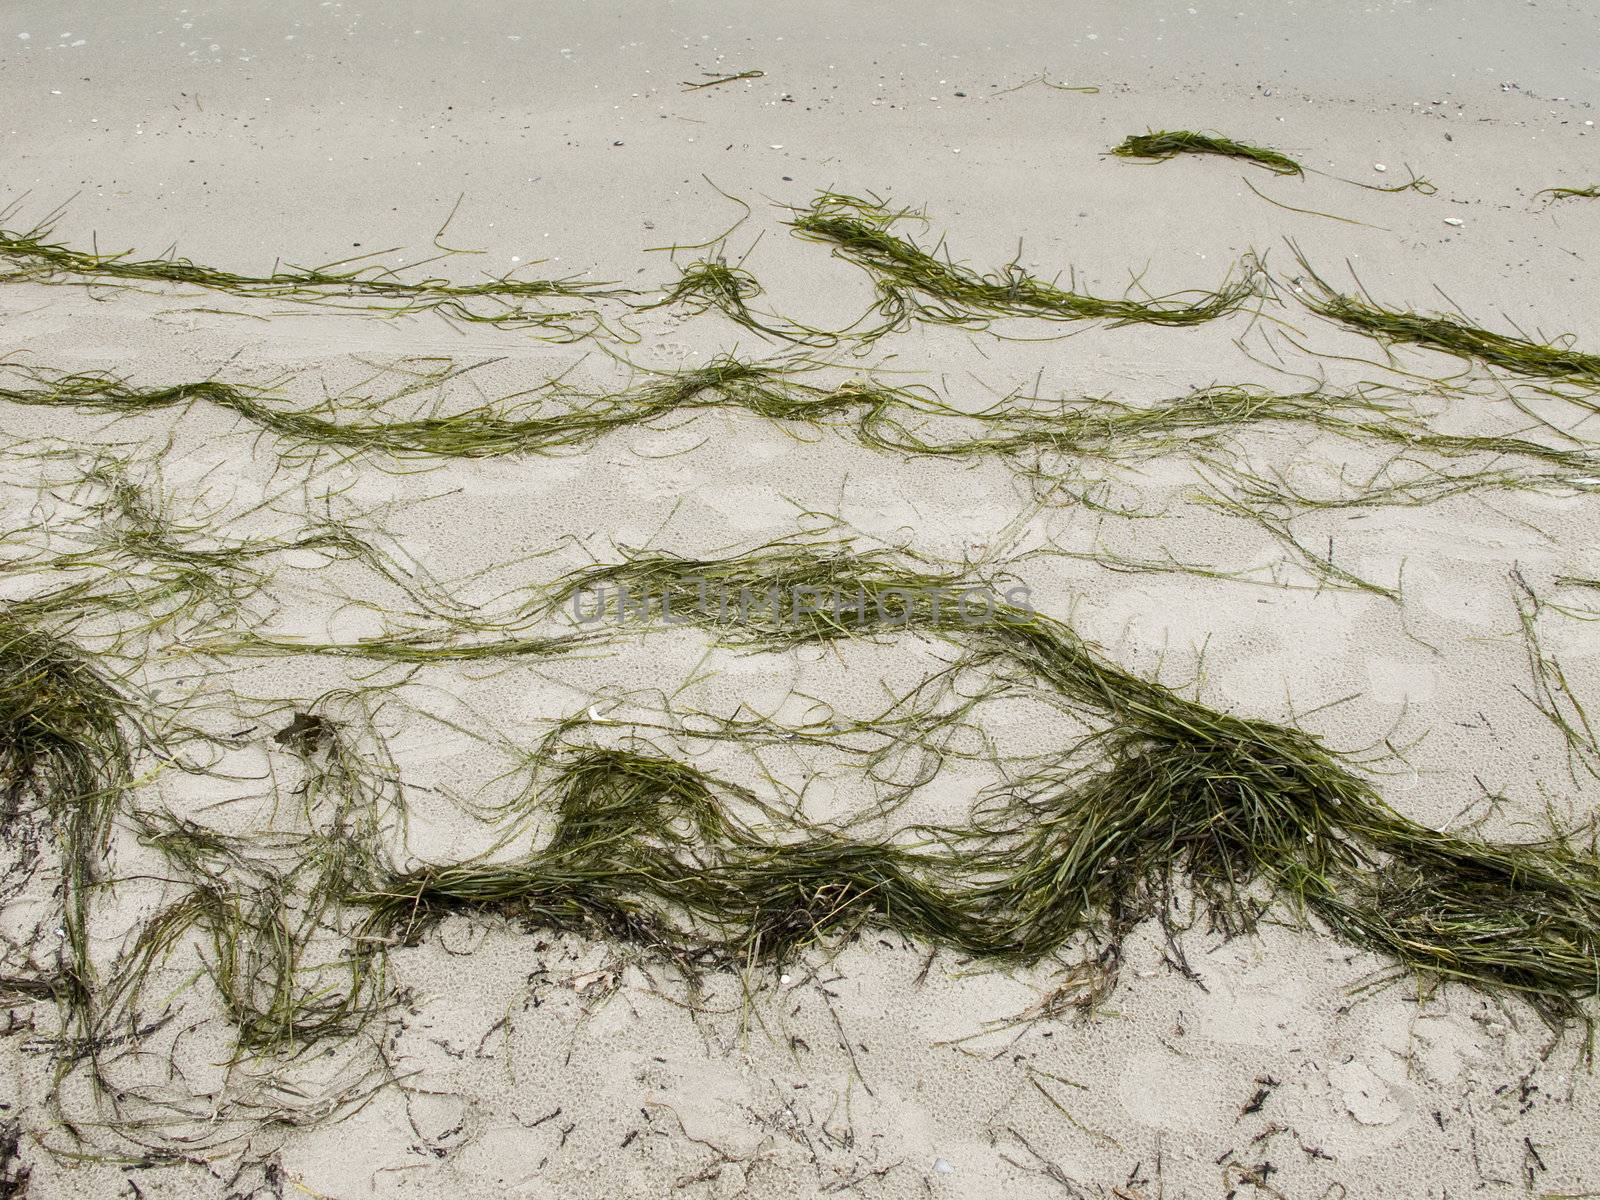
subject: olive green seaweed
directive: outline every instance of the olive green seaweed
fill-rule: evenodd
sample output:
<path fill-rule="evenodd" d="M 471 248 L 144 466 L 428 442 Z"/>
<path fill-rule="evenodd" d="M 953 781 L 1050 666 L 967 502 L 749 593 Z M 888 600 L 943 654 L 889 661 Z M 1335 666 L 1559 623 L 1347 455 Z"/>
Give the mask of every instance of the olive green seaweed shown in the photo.
<path fill-rule="evenodd" d="M 1577 383 L 1590 387 L 1600 384 L 1600 355 L 1579 351 L 1567 337 L 1547 343 L 1490 331 L 1455 317 L 1386 307 L 1361 294 L 1344 294 L 1332 288 L 1301 259 L 1311 286 L 1298 289 L 1302 301 L 1314 312 L 1347 327 L 1385 342 L 1419 345 L 1488 364 L 1516 374 Z"/>
<path fill-rule="evenodd" d="M 1548 195 L 1552 198 L 1548 203 L 1553 203 L 1560 200 L 1579 198 L 1595 199 L 1600 198 L 1600 185 L 1584 187 L 1556 187 L 1545 189 L 1535 193 L 1535 197 Z"/>
<path fill-rule="evenodd" d="M 97 975 L 90 951 L 89 923 L 93 890 L 102 882 L 113 822 L 130 784 L 136 732 L 127 701 L 117 681 L 101 671 L 90 654 L 66 640 L 19 621 L 10 611 L 0 612 L 0 828 L 9 844 L 20 824 L 44 822 L 59 850 L 63 941 L 52 990 L 63 1003 L 75 1037 L 85 1041 L 92 1027 Z"/>
<path fill-rule="evenodd" d="M 406 458 L 479 458 L 571 452 L 617 430 L 712 409 L 739 409 L 768 420 L 838 429 L 870 449 L 912 457 L 997 458 L 1041 479 L 1061 474 L 1061 458 L 1125 464 L 1170 454 L 1207 458 L 1227 452 L 1231 439 L 1247 429 L 1275 425 L 1298 426 L 1362 443 L 1389 447 L 1411 459 L 1487 458 L 1491 463 L 1445 477 L 1435 473 L 1411 484 L 1359 488 L 1344 504 L 1424 502 L 1478 487 L 1591 489 L 1600 474 L 1600 454 L 1586 445 L 1555 446 L 1515 436 L 1444 434 L 1431 429 L 1409 394 L 1378 389 L 1281 393 L 1255 387 L 1218 385 L 1139 406 L 1101 397 L 1049 400 L 1017 393 L 975 410 L 960 409 L 925 388 L 890 386 L 866 371 L 830 384 L 818 378 L 830 365 L 798 354 L 753 361 L 722 355 L 697 368 L 646 372 L 640 382 L 613 392 L 582 392 L 554 380 L 534 393 L 444 414 L 405 418 L 380 416 L 373 402 L 289 407 L 269 390 L 213 380 L 173 385 L 137 386 L 113 375 L 14 370 L 10 379 L 0 378 L 0 401 L 128 415 L 204 403 L 229 411 L 294 445 L 291 455 L 323 449 Z M 347 554 L 360 554 L 349 534 L 327 527 L 306 536 L 331 543 L 343 537 Z M 181 564 L 198 572 L 212 563 L 190 557 Z M 1328 506 L 1333 502 L 1294 497 L 1300 504 Z"/>
<path fill-rule="evenodd" d="M 801 237 L 833 245 L 835 254 L 865 271 L 873 280 L 879 295 L 875 308 L 883 322 L 858 336 L 868 340 L 905 327 L 912 320 L 980 328 L 1001 317 L 1028 317 L 1054 321 L 1105 320 L 1116 326 L 1137 323 L 1170 326 L 1191 326 L 1229 315 L 1256 295 L 1253 267 L 1246 267 L 1240 278 L 1226 279 L 1217 291 L 1143 301 L 1130 298 L 1108 299 L 1082 293 L 1025 272 L 1016 261 L 987 274 L 939 255 L 942 245 L 931 252 L 892 232 L 896 224 L 927 219 L 909 209 L 891 210 L 879 200 L 825 191 L 789 222 Z"/>
<path fill-rule="evenodd" d="M 396 269 L 349 265 L 374 255 L 308 268 L 278 265 L 268 274 L 246 274 L 199 264 L 175 255 L 141 260 L 131 251 L 109 254 L 80 249 L 55 240 L 47 224 L 24 231 L 0 230 L 0 258 L 16 265 L 0 272 L 0 282 L 52 282 L 187 285 L 237 296 L 300 303 L 362 307 L 389 316 L 431 311 L 459 321 L 511 328 L 546 328 L 564 336 L 580 336 L 599 325 L 593 310 L 543 309 L 529 304 L 550 299 L 598 298 L 625 295 L 626 289 L 574 279 L 521 279 L 509 274 L 474 283 L 458 283 L 442 278 L 405 278 Z M 441 258 L 459 253 L 444 249 Z"/>
<path fill-rule="evenodd" d="M 1027 963 L 1058 954 L 1083 937 L 1113 949 L 1133 923 L 1155 916 L 1171 927 L 1173 887 L 1182 880 L 1217 929 L 1244 932 L 1275 906 L 1428 977 L 1521 994 L 1554 1023 L 1582 1016 L 1581 1002 L 1600 988 L 1600 862 L 1562 839 L 1498 845 L 1428 828 L 1392 810 L 1335 754 L 1305 732 L 1218 711 L 1111 665 L 1067 625 L 981 588 L 984 604 L 954 602 L 966 581 L 884 552 L 857 553 L 842 545 L 779 543 L 709 560 L 653 552 L 577 572 L 556 583 L 539 606 L 554 615 L 587 595 L 624 617 L 623 595 L 656 597 L 661 622 L 698 624 L 727 646 L 773 649 L 912 633 L 962 645 L 974 664 L 1017 673 L 1100 727 L 1048 766 L 980 798 L 968 826 L 918 828 L 897 839 L 857 842 L 773 813 L 747 794 L 652 752 L 589 752 L 557 768 L 549 795 L 559 818 L 550 842 L 521 860 L 438 865 L 396 874 L 358 902 L 369 907 L 372 936 L 412 936 L 430 917 L 459 908 L 490 910 L 554 928 L 593 927 L 640 942 L 688 965 L 780 957 L 865 922 L 981 958 Z M 525 639 L 471 644 L 473 656 L 562 653 L 562 640 L 629 636 L 637 630 L 615 624 L 533 645 Z M 717 594 L 780 598 L 746 607 L 706 603 L 708 582 Z M 207 650 L 320 651 L 328 647 L 237 643 Z M 844 595 L 844 606 L 790 603 L 787 598 Z M 764 829 L 740 825 L 728 812 L 752 807 Z M 375 644 L 335 648 L 384 660 L 389 652 Z"/>
<path fill-rule="evenodd" d="M 1302 175 L 1304 170 L 1299 163 L 1278 151 L 1249 145 L 1223 136 L 1190 131 L 1160 131 L 1130 136 L 1109 152 L 1115 156 L 1155 160 L 1167 160 L 1182 154 L 1212 155 L 1236 158 L 1253 163 L 1281 175 Z"/>

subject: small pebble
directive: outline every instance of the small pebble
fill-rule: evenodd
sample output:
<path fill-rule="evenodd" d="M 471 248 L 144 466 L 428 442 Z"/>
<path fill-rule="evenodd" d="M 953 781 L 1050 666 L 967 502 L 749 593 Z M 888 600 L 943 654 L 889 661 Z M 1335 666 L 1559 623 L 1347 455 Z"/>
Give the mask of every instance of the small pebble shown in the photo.
<path fill-rule="evenodd" d="M 941 1158 L 937 1158 L 934 1162 L 933 1166 L 933 1170 L 936 1174 L 947 1175 L 954 1174 L 956 1169 L 951 1163 Z"/>
<path fill-rule="evenodd" d="M 1373 169 L 1378 172 L 1385 172 L 1387 169 L 1385 164 L 1379 163 L 1373 163 Z"/>
<path fill-rule="evenodd" d="M 1444 223 L 1453 227 L 1461 227 L 1464 223 L 1461 219 L 1452 217 L 1450 218 L 1445 218 Z"/>

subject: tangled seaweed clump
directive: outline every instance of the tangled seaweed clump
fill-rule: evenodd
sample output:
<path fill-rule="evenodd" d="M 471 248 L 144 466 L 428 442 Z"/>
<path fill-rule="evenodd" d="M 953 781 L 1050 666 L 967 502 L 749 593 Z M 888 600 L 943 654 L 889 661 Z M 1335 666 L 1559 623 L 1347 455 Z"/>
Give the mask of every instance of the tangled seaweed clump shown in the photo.
<path fill-rule="evenodd" d="M 1600 988 L 1600 860 L 1558 839 L 1505 845 L 1434 831 L 1394 811 L 1336 755 L 1306 732 L 1219 712 L 1110 664 L 1065 623 L 995 598 L 982 621 L 935 598 L 961 581 L 878 554 L 778 545 L 718 560 L 653 554 L 579 572 L 554 586 L 548 604 L 565 604 L 578 593 L 662 596 L 666 608 L 731 645 L 773 649 L 908 632 L 963 644 L 972 667 L 1016 671 L 1098 728 L 1050 765 L 981 798 L 968 825 L 915 828 L 899 838 L 859 841 L 762 804 L 750 794 L 653 751 L 593 751 L 549 764 L 556 829 L 544 847 L 516 860 L 432 866 L 390 875 L 371 893 L 346 898 L 370 909 L 368 934 L 406 938 L 445 911 L 485 909 L 557 928 L 597 927 L 695 965 L 781 957 L 862 925 L 881 926 L 983 959 L 1035 963 L 1087 938 L 1114 964 L 1119 941 L 1136 922 L 1155 917 L 1172 930 L 1174 886 L 1185 884 L 1214 928 L 1243 933 L 1273 909 L 1318 919 L 1338 936 L 1428 977 L 1521 994 L 1554 1024 L 1582 1016 L 1581 1002 Z M 865 602 L 836 609 L 704 606 L 707 580 L 724 590 L 857 593 Z M 526 640 L 474 644 L 474 656 L 562 653 L 574 645 L 569 634 L 532 648 Z M 362 645 L 300 649 L 363 654 Z"/>
<path fill-rule="evenodd" d="M 750 301 L 762 295 L 764 289 L 757 278 L 740 263 L 729 264 L 721 255 L 696 260 L 681 267 L 678 279 L 664 291 L 660 299 L 637 306 L 642 311 L 676 305 L 691 315 L 699 315 L 713 310 L 718 311 L 739 326 L 768 338 L 801 345 L 830 346 L 840 341 L 840 335 L 790 322 L 776 323 L 776 318 L 758 316 L 750 307 Z"/>
<path fill-rule="evenodd" d="M 349 703 L 348 693 L 324 696 L 312 713 L 300 712 L 273 740 L 300 768 L 299 796 L 310 827 L 298 831 L 252 836 L 226 835 L 170 813 L 135 810 L 130 815 L 145 844 L 157 850 L 189 887 L 145 922 L 118 964 L 114 992 L 119 1012 L 135 1017 L 150 972 L 179 948 L 191 930 L 205 938 L 207 972 L 243 1047 L 252 1051 L 290 1050 L 355 1033 L 386 1004 L 381 953 L 358 939 L 352 942 L 343 915 L 348 898 L 372 889 L 382 872 L 379 858 L 384 816 L 399 803 L 383 779 L 388 764 L 352 744 L 351 722 L 328 715 Z"/>
<path fill-rule="evenodd" d="M 1217 135 L 1188 131 L 1160 131 L 1130 136 L 1109 152 L 1115 156 L 1155 160 L 1167 160 L 1182 154 L 1212 155 L 1236 158 L 1256 164 L 1280 175 L 1302 175 L 1304 170 L 1299 163 L 1278 151 L 1250 145 Z"/>
<path fill-rule="evenodd" d="M 116 684 L 94 664 L 92 657 L 62 638 L 28 625 L 8 613 L 0 614 L 0 836 L 20 856 L 7 873 L 7 890 L 18 888 L 32 875 L 40 850 L 34 829 L 41 824 L 59 849 L 64 944 L 58 972 L 42 986 L 63 1001 L 67 1013 L 86 1031 L 95 990 L 95 970 L 90 955 L 88 926 L 91 892 L 99 880 L 114 821 L 132 777 L 133 749 L 128 707 Z"/>

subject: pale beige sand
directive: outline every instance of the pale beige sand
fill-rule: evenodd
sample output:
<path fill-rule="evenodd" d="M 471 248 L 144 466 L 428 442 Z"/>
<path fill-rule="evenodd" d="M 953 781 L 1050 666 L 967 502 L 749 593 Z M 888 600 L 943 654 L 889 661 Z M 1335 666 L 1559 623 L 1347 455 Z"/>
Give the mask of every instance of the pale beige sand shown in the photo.
<path fill-rule="evenodd" d="M 24 226 L 64 204 L 57 231 L 66 240 L 260 270 L 400 245 L 388 265 L 426 255 L 460 195 L 445 241 L 485 252 L 439 268 L 536 271 L 639 285 L 670 279 L 669 241 L 699 241 L 740 211 L 719 190 L 755 207 L 730 244 L 794 319 L 837 326 L 871 299 L 860 273 L 791 237 L 778 206 L 827 187 L 926 206 L 954 255 L 1046 273 L 1073 266 L 1087 291 L 1213 287 L 1248 249 L 1289 276 L 1291 238 L 1318 265 L 1397 305 L 1439 306 L 1436 288 L 1491 327 L 1567 332 L 1600 348 L 1600 205 L 1536 205 L 1538 188 L 1596 182 L 1594 14 L 1579 5 L 10 4 L 0 11 L 0 203 Z M 26 1030 L 0 1038 L 5 1095 L 32 1168 L 30 1196 L 861 1196 L 1375 1197 L 1600 1193 L 1600 1088 L 1529 1010 L 1457 989 L 1359 991 L 1386 968 L 1378 960 L 1308 931 L 1272 926 L 1227 944 L 1197 929 L 1184 938 L 1203 987 L 1173 971 L 1154 930 L 1137 937 L 1103 1011 L 1008 1029 L 1052 976 L 998 972 L 874 933 L 783 976 L 713 978 L 696 1014 L 673 976 L 611 946 L 459 918 L 397 957 L 386 1060 L 402 1076 L 352 1115 L 288 1129 L 240 1109 L 250 1070 L 225 1073 L 227 1034 L 203 981 L 178 996 L 178 1047 L 119 1067 L 118 1082 L 172 1098 L 235 1138 L 191 1162 L 74 1162 L 64 1112 L 93 1144 L 94 1102 L 70 1085 L 51 1108 L 49 1060 Z M 210 410 L 116 423 L 42 410 L 0 410 L 5 439 L 143 440 L 176 504 L 231 512 L 283 497 L 228 532 L 284 532 L 320 490 L 382 527 L 436 578 L 511 564 L 467 594 L 487 598 L 646 542 L 687 553 L 750 545 L 817 525 L 823 513 L 888 544 L 974 560 L 1053 546 L 1264 569 L 1283 549 L 1255 528 L 1186 505 L 1196 478 L 1181 463 L 1124 475 L 1114 495 L 1169 518 L 1119 521 L 1063 501 L 1044 507 L 1001 463 L 889 460 L 836 436 L 802 439 L 749 416 L 707 414 L 556 457 L 386 471 L 373 461 L 282 465 L 257 431 Z M 1193 686 L 1214 707 L 1305 726 L 1371 758 L 1386 798 L 1433 824 L 1485 812 L 1486 836 L 1525 837 L 1549 805 L 1565 820 L 1593 814 L 1594 780 L 1575 783 L 1558 735 L 1522 694 L 1529 687 L 1509 573 L 1599 575 L 1594 498 L 1485 493 L 1426 506 L 1308 514 L 1296 530 L 1406 599 L 1316 589 L 1291 563 L 1292 591 L 1048 556 L 1016 559 L 1038 607 L 1065 617 L 1126 666 Z M 420 672 L 379 720 L 411 792 L 416 859 L 453 860 L 493 839 L 452 797 L 503 799 L 505 760 L 420 709 L 526 744 L 599 696 L 633 698 L 612 721 L 648 710 L 651 693 L 719 712 L 821 698 L 869 714 L 939 664 L 942 648 L 915 643 L 706 660 L 696 633 L 656 636 L 613 658 Z M 0 288 L 0 354 L 60 369 L 130 372 L 143 381 L 292 375 L 288 394 L 312 399 L 406 356 L 494 361 L 469 377 L 493 398 L 565 371 L 614 380 L 621 369 L 592 344 L 557 345 L 427 316 L 396 323 L 223 298 Z M 1262 363 L 1266 335 L 1290 372 L 1397 380 L 1375 365 L 1295 354 L 1286 334 L 1328 353 L 1376 357 L 1373 346 L 1289 308 L 1290 329 L 1253 327 L 1246 316 L 1191 330 L 1076 328 L 1066 340 L 1005 340 L 924 326 L 880 343 L 872 355 L 977 406 L 1019 386 L 1143 402 L 1214 381 L 1305 386 Z M 1322 172 L 1394 184 L 1410 163 L 1439 193 L 1392 197 L 1320 177 L 1283 181 L 1218 159 L 1147 167 L 1101 156 L 1146 127 L 1213 129 L 1276 147 Z M 283 572 L 264 623 L 276 632 L 345 639 L 376 628 L 332 586 L 394 602 L 358 570 Z M 211 777 L 157 774 L 147 792 L 182 811 L 264 820 L 273 750 L 265 731 Z M 686 322 L 670 310 L 629 319 L 638 339 L 615 349 L 644 365 L 696 364 L 718 350 L 767 353 L 755 336 L 713 315 Z M 251 661 L 226 686 L 293 705 L 359 673 L 340 660 Z M 840 765 L 772 758 L 815 817 L 860 808 L 873 789 Z M 371 1065 L 360 1046 L 280 1069 L 311 1112 Z M 1555 617 L 1542 630 L 1576 685 L 1599 697 L 1600 625 Z M 1257 466 L 1295 464 L 1313 477 L 1350 448 L 1296 433 L 1252 434 L 1241 443 Z M 954 766 L 896 819 L 958 818 L 992 774 Z M 1062 738 L 1038 706 L 996 711 L 1004 745 L 1033 752 Z M 161 890 L 127 885 L 102 920 L 107 954 Z M 1504 430 L 1527 422 L 1490 400 L 1450 415 L 1451 428 Z M 148 666 L 170 699 L 223 686 L 184 679 L 192 664 Z M 37 482 L 7 468 L 9 522 L 24 522 Z M 686 93 L 679 81 L 758 67 L 764 78 Z M 1443 376 L 1455 360 L 1408 352 L 1406 368 Z M 130 841 L 117 845 L 119 869 L 160 865 Z M 704 763 L 766 787 L 730 752 Z M 220 698 L 197 718 L 215 731 L 235 717 Z M 11 905 L 7 930 L 49 918 Z"/>

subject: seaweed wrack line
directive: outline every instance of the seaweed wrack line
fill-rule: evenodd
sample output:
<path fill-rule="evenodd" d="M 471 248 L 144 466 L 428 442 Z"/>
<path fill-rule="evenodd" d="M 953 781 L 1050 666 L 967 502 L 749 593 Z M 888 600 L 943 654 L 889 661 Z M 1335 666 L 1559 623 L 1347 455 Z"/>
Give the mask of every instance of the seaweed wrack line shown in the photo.
<path fill-rule="evenodd" d="M 0 257 L 17 263 L 13 270 L 0 273 L 0 282 L 71 280 L 190 285 L 234 295 L 315 303 L 364 298 L 378 303 L 387 315 L 433 310 L 463 321 L 503 325 L 557 325 L 582 313 L 531 310 L 519 302 L 556 297 L 594 298 L 627 294 L 624 288 L 574 279 L 520 279 L 507 275 L 473 283 L 456 283 L 440 278 L 407 279 L 390 269 L 375 266 L 351 267 L 355 259 L 306 268 L 290 266 L 277 267 L 269 274 L 245 274 L 201 264 L 176 256 L 140 259 L 130 251 L 108 254 L 83 250 L 52 240 L 50 227 L 40 227 L 26 231 L 0 230 Z M 475 300 L 500 304 L 485 310 L 472 305 Z"/>
<path fill-rule="evenodd" d="M 18 370 L 10 381 L 0 377 L 0 401 L 128 415 L 199 403 L 214 404 L 312 452 L 318 447 L 403 457 L 475 458 L 556 453 L 589 444 L 608 433 L 662 418 L 721 408 L 741 409 L 768 420 L 840 428 L 869 449 L 910 456 L 1006 459 L 1034 475 L 1044 475 L 1039 455 L 1064 455 L 1124 463 L 1168 453 L 1206 455 L 1242 429 L 1278 423 L 1306 427 L 1349 439 L 1448 458 L 1476 455 L 1507 456 L 1555 469 L 1542 475 L 1519 469 L 1476 472 L 1460 486 L 1563 486 L 1589 489 L 1600 472 L 1600 460 L 1591 449 L 1552 446 L 1519 437 L 1442 434 L 1383 392 L 1273 392 L 1242 386 L 1215 386 L 1146 406 L 1095 398 L 1047 403 L 1017 395 L 976 412 L 961 411 L 927 393 L 855 377 L 827 387 L 807 381 L 807 373 L 826 364 L 800 359 L 750 361 L 721 355 L 704 366 L 660 374 L 619 392 L 584 394 L 555 388 L 536 400 L 483 405 L 444 415 L 375 419 L 364 401 L 354 417 L 333 418 L 330 406 L 294 410 L 276 401 L 268 391 L 215 380 L 141 387 L 107 374 Z"/>
<path fill-rule="evenodd" d="M 1577 350 L 1569 338 L 1554 342 L 1541 342 L 1491 331 L 1456 318 L 1387 307 L 1364 296 L 1338 292 L 1313 271 L 1301 257 L 1313 287 L 1296 287 L 1304 303 L 1322 316 L 1385 342 L 1419 345 L 1482 362 L 1520 375 L 1577 381 L 1589 385 L 1600 385 L 1600 355 Z"/>
<path fill-rule="evenodd" d="M 773 649 L 908 632 L 964 645 L 973 664 L 1023 673 L 1069 708 L 1105 724 L 1052 766 L 988 795 L 964 827 L 921 828 L 914 844 L 853 841 L 821 827 L 792 825 L 758 836 L 725 816 L 728 786 L 660 756 L 581 756 L 554 784 L 560 823 L 550 844 L 512 863 L 469 862 L 391 874 L 370 894 L 345 898 L 370 909 L 367 933 L 409 937 L 431 918 L 452 909 L 487 909 L 558 927 L 595 925 L 693 962 L 781 957 L 836 931 L 874 923 L 982 958 L 1035 962 L 1085 934 L 1114 949 L 1133 922 L 1153 915 L 1169 923 L 1172 879 L 1181 875 L 1214 926 L 1233 934 L 1251 928 L 1273 902 L 1425 976 L 1523 995 L 1554 1023 L 1583 1015 L 1580 1002 L 1600 990 L 1600 861 L 1562 838 L 1498 845 L 1428 828 L 1393 810 L 1333 752 L 1304 731 L 1220 712 L 1115 667 L 1063 622 L 991 597 L 985 620 L 974 624 L 930 598 L 959 581 L 881 552 L 785 543 L 712 560 L 651 553 L 569 575 L 539 603 L 547 613 L 596 588 L 654 595 L 728 645 Z M 347 653 L 419 663 L 462 656 L 546 656 L 593 643 L 587 633 L 464 644 L 412 642 L 404 654 L 378 643 L 304 645 L 251 636 L 209 646 L 210 653 Z M 776 608 L 731 614 L 703 605 L 704 582 L 766 594 L 830 588 L 861 596 L 861 605 L 830 613 Z"/>
<path fill-rule="evenodd" d="M 881 326 L 858 335 L 869 339 L 902 327 L 913 318 L 943 324 L 982 326 L 998 317 L 1030 317 L 1057 321 L 1106 320 L 1116 324 L 1142 323 L 1173 326 L 1193 325 L 1222 317 L 1240 308 L 1256 292 L 1253 266 L 1246 266 L 1242 278 L 1226 280 L 1216 291 L 1147 300 L 1096 297 L 1032 275 L 1014 262 L 987 274 L 926 249 L 892 231 L 897 224 L 926 219 L 910 209 L 891 210 L 878 199 L 828 192 L 820 194 L 808 209 L 799 211 L 789 224 L 803 237 L 832 244 L 836 254 L 870 274 L 880 295 L 874 306 L 884 320 Z"/>

